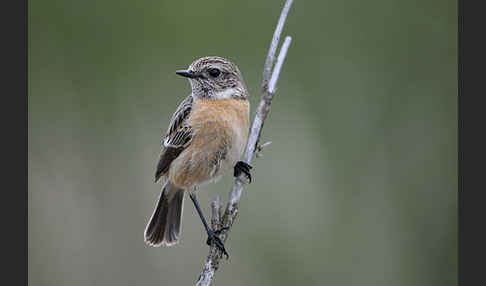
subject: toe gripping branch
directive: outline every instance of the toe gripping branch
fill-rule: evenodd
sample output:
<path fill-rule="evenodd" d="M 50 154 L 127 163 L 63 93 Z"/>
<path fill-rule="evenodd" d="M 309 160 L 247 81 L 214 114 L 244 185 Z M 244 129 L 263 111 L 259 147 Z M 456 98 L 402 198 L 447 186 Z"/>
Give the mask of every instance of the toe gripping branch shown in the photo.
<path fill-rule="evenodd" d="M 209 230 L 207 231 L 208 235 L 206 242 L 207 245 L 211 246 L 211 243 L 214 242 L 217 248 L 221 251 L 222 251 L 228 260 L 229 256 L 222 241 L 218 236 L 222 231 L 229 229 L 230 228 L 225 227 L 215 231 Z"/>
<path fill-rule="evenodd" d="M 247 163 L 242 161 L 238 161 L 234 167 L 234 175 L 235 177 L 239 177 L 243 172 L 251 184 L 252 179 L 250 171 L 253 167 Z"/>
<path fill-rule="evenodd" d="M 191 200 L 192 200 L 198 214 L 200 218 L 207 233 L 208 237 L 205 244 L 209 245 L 213 242 L 219 250 L 221 250 L 228 260 L 229 256 L 222 241 L 218 236 L 221 232 L 226 230 L 230 228 L 224 227 L 218 230 L 214 230 L 214 231 L 209 227 L 204 216 L 197 200 L 195 193 L 191 193 L 190 196 Z"/>

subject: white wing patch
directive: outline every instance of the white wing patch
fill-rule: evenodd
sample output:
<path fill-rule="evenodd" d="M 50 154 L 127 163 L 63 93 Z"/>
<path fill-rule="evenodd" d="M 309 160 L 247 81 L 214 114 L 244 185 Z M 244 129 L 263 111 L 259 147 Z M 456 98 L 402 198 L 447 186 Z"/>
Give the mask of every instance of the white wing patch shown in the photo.
<path fill-rule="evenodd" d="M 192 129 L 191 127 L 187 125 L 183 125 L 175 132 L 167 136 L 163 143 L 166 148 L 170 147 L 175 148 L 183 147 L 187 146 L 190 142 L 192 138 Z"/>

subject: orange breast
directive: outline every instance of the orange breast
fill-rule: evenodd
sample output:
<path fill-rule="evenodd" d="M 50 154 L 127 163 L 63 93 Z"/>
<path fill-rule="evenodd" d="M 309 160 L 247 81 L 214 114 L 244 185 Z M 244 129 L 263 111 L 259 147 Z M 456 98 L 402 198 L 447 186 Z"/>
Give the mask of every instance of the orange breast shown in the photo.
<path fill-rule="evenodd" d="M 189 123 L 193 129 L 193 138 L 191 144 L 179 156 L 171 165 L 169 172 L 169 178 L 175 185 L 188 188 L 193 185 L 202 183 L 209 180 L 218 175 L 215 171 L 215 154 L 220 151 L 223 146 L 229 146 L 231 151 L 225 159 L 229 164 L 242 154 L 248 136 L 249 122 L 249 104 L 247 100 L 233 99 L 195 99 Z"/>

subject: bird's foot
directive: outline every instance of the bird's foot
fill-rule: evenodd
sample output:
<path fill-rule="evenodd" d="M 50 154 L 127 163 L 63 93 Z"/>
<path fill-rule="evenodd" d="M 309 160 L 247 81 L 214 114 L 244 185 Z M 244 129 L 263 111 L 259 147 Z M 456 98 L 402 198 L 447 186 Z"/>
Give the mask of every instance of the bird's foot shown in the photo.
<path fill-rule="evenodd" d="M 224 231 L 229 230 L 229 227 L 223 227 L 219 229 L 214 231 L 215 234 L 218 235 L 222 233 Z"/>
<path fill-rule="evenodd" d="M 234 169 L 234 176 L 237 177 L 238 177 L 242 174 L 240 173 L 244 173 L 250 184 L 252 180 L 252 179 L 250 171 L 253 167 L 245 162 L 241 161 L 238 161 L 235 166 Z"/>
<path fill-rule="evenodd" d="M 221 233 L 223 230 L 227 230 L 229 228 L 225 227 L 215 231 L 209 230 L 208 233 L 208 237 L 206 243 L 210 246 L 212 242 L 214 242 L 216 247 L 221 251 L 222 251 L 228 260 L 229 256 L 225 248 L 223 243 L 219 237 L 217 235 Z"/>

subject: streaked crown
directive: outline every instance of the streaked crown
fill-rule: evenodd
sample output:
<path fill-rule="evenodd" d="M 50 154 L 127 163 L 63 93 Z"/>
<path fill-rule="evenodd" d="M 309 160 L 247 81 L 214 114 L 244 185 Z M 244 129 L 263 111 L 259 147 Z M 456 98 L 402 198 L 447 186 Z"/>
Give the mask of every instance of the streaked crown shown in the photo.
<path fill-rule="evenodd" d="M 200 98 L 237 98 L 246 99 L 248 95 L 247 89 L 240 71 L 237 66 L 228 60 L 217 56 L 209 56 L 207 57 L 199 58 L 192 63 L 187 70 L 181 70 L 176 72 L 176 73 L 189 79 L 191 86 L 193 96 Z"/>

